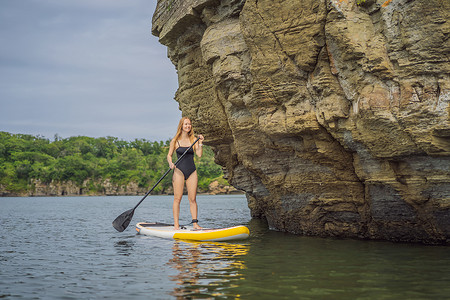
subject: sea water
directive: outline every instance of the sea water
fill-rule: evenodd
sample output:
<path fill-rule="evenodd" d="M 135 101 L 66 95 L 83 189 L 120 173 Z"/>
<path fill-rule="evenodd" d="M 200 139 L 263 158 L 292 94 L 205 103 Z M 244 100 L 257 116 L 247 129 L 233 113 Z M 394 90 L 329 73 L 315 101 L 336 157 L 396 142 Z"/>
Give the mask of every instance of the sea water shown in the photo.
<path fill-rule="evenodd" d="M 134 206 L 141 197 L 74 197 L 0 198 L 0 298 L 9 299 L 303 299 L 450 299 L 450 247 L 368 241 L 330 239 L 297 236 L 269 230 L 263 221 L 251 220 L 245 197 L 241 195 L 205 196 L 198 196 L 200 226 L 206 227 L 224 227 L 242 224 L 247 225 L 252 233 L 249 239 L 237 242 L 208 243 L 180 241 L 137 235 L 133 225 L 139 221 L 172 222 L 172 196 L 149 196 L 138 208 L 128 229 L 121 233 L 114 230 L 111 223 L 118 215 Z M 183 198 L 180 224 L 190 223 L 188 199 Z"/>

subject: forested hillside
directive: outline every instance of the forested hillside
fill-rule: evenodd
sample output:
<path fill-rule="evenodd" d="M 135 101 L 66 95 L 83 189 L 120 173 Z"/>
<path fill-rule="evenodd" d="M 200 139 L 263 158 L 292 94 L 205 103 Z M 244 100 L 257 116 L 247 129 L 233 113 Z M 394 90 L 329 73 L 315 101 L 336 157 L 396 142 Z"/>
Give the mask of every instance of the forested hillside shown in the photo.
<path fill-rule="evenodd" d="M 96 138 L 81 136 L 66 138 L 61 138 L 56 135 L 53 141 L 39 136 L 0 132 L 0 195 L 19 194 L 33 194 L 36 184 L 45 185 L 69 182 L 79 187 L 80 191 L 88 191 L 88 194 L 102 194 L 105 190 L 104 183 L 106 182 L 115 186 L 128 186 L 131 182 L 141 190 L 145 190 L 152 186 L 164 173 L 168 168 L 166 157 L 170 140 L 154 142 L 143 139 L 137 139 L 133 141 L 126 141 L 113 137 L 106 137 Z M 196 163 L 199 176 L 199 190 L 206 192 L 210 183 L 215 180 L 224 181 L 221 167 L 215 164 L 212 150 L 206 145 L 201 159 L 196 158 Z M 171 177 L 169 174 L 158 186 L 154 191 L 154 194 L 167 192 L 171 187 Z"/>

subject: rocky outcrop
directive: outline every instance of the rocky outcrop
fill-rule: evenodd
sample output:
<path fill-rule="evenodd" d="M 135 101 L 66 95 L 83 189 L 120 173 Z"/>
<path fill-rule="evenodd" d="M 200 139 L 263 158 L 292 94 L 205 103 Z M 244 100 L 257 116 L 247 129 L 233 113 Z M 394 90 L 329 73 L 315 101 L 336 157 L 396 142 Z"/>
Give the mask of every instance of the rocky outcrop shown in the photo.
<path fill-rule="evenodd" d="M 279 230 L 308 235 L 350 237 L 443 244 L 450 242 L 450 126 L 449 121 L 450 77 L 450 2 L 441 0 L 367 0 L 359 5 L 353 0 L 159 0 L 153 18 L 152 32 L 167 47 L 169 57 L 176 67 L 179 79 L 179 87 L 175 97 L 184 115 L 191 117 L 197 132 L 203 133 L 209 145 L 213 146 L 217 162 L 226 168 L 228 179 L 234 186 L 245 191 L 253 216 L 266 218 L 270 227 Z"/>
<path fill-rule="evenodd" d="M 26 190 L 14 191 L 10 191 L 0 184 L 0 197 L 16 197 L 39 196 L 133 196 L 131 195 L 140 196 L 145 195 L 148 191 L 149 187 L 140 187 L 137 182 L 131 181 L 125 184 L 114 182 L 108 179 L 86 180 L 81 184 L 71 181 L 52 181 L 48 183 L 43 182 L 37 179 L 32 179 Z M 223 180 L 215 180 L 211 182 L 206 190 L 198 189 L 199 194 L 215 195 L 238 194 L 242 194 L 242 191 L 238 190 Z M 163 189 L 159 191 L 153 191 L 152 194 L 173 195 L 173 189 L 170 185 L 167 189 Z M 184 193 L 187 194 L 186 187 Z"/>
<path fill-rule="evenodd" d="M 139 187 L 138 183 L 132 181 L 126 184 L 121 184 L 113 182 L 109 179 L 105 179 L 103 180 L 86 180 L 81 184 L 71 181 L 66 181 L 62 182 L 56 181 L 52 181 L 49 183 L 44 183 L 39 180 L 34 180 L 31 182 L 31 186 L 28 191 L 23 193 L 21 196 L 95 196 L 108 196 L 143 195 L 147 192 L 145 188 Z"/>
<path fill-rule="evenodd" d="M 216 195 L 235 194 L 242 194 L 242 191 L 238 190 L 234 187 L 227 184 L 222 183 L 217 180 L 211 182 L 208 187 L 208 194 L 212 195 Z"/>

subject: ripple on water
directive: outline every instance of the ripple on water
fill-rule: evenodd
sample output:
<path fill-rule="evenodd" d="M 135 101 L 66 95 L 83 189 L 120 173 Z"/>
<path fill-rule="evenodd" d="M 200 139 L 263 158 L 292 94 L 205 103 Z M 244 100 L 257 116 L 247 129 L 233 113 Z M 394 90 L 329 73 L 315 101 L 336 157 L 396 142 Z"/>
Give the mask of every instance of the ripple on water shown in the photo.
<path fill-rule="evenodd" d="M 361 241 L 301 237 L 268 230 L 264 222 L 251 219 L 244 196 L 201 196 L 198 200 L 202 226 L 215 227 L 247 224 L 251 232 L 249 240 L 233 243 L 193 243 L 136 235 L 133 226 L 137 221 L 150 221 L 171 222 L 171 197 L 152 196 L 136 211 L 133 222 L 125 232 L 117 233 L 110 224 L 116 216 L 135 205 L 141 197 L 81 197 L 59 198 L 1 198 L 0 226 L 0 297 L 8 299 L 22 298 L 59 299 L 113 299 L 122 298 L 143 299 L 210 298 L 275 299 L 401 299 L 442 299 L 450 295 L 450 257 L 449 248 Z M 187 224 L 190 220 L 188 202 L 184 198 L 181 219 Z"/>

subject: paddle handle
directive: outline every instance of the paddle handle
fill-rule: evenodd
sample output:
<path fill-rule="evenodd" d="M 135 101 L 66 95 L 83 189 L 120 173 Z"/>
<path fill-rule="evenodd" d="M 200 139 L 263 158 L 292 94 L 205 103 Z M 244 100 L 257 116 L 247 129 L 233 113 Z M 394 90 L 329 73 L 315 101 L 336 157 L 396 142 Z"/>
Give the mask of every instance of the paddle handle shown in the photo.
<path fill-rule="evenodd" d="M 145 195 L 137 204 L 133 209 L 134 211 L 144 200 L 154 189 L 167 175 L 171 170 L 171 168 L 169 168 L 164 174 L 155 184 Z M 199 136 L 190 147 L 184 151 L 184 152 L 177 160 L 174 164 L 176 166 L 186 154 L 197 142 L 200 138 Z"/>

